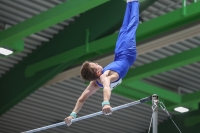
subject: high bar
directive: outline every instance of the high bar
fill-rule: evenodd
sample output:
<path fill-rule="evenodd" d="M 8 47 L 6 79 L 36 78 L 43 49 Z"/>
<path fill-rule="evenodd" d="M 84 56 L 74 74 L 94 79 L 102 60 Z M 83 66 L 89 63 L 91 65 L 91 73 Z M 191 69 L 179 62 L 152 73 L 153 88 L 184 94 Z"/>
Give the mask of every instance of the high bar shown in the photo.
<path fill-rule="evenodd" d="M 152 96 L 148 96 L 150 97 L 146 97 L 141 99 L 140 100 L 125 104 L 112 108 L 111 110 L 114 111 L 128 107 L 138 104 L 150 101 L 151 99 L 152 101 Z M 67 124 L 65 122 L 61 122 L 59 123 L 58 123 L 46 126 L 39 128 L 38 128 L 31 130 L 23 132 L 21 133 L 32 133 L 37 132 L 51 128 L 53 128 L 59 126 Z M 99 112 L 94 113 L 80 117 L 73 119 L 72 118 L 72 123 L 75 122 L 86 119 L 97 116 L 103 114 L 103 111 L 99 111 Z"/>

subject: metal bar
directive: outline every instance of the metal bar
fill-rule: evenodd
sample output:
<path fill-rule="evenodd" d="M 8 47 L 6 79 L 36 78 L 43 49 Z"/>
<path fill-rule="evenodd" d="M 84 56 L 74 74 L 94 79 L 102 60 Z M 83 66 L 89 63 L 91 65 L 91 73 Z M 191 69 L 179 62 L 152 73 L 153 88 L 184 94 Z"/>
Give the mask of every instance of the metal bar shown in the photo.
<path fill-rule="evenodd" d="M 186 16 L 186 0 L 182 0 L 183 11 L 182 14 L 184 16 Z"/>
<path fill-rule="evenodd" d="M 153 133 L 157 133 L 158 119 L 158 109 L 157 106 L 153 112 Z"/>
<path fill-rule="evenodd" d="M 158 101 L 158 97 L 155 93 L 152 97 L 152 101 L 153 107 L 152 105 L 153 113 L 153 117 L 152 115 L 153 119 L 153 128 L 152 126 L 153 130 L 153 133 L 157 133 L 158 131 L 158 104 L 157 106 Z"/>
<path fill-rule="evenodd" d="M 140 100 L 129 103 L 119 106 L 112 108 L 112 111 L 114 111 L 125 108 L 131 106 L 142 103 L 147 102 L 151 100 L 151 96 L 149 97 L 147 97 Z M 65 122 L 61 122 L 59 123 L 54 124 L 47 126 L 43 126 L 45 127 L 38 128 L 31 130 L 23 132 L 21 133 L 32 133 L 44 130 L 51 128 L 53 128 L 59 126 L 67 124 Z M 103 114 L 103 111 L 101 111 L 91 114 L 80 117 L 72 120 L 72 123 L 75 122 L 86 119 L 97 116 Z"/>

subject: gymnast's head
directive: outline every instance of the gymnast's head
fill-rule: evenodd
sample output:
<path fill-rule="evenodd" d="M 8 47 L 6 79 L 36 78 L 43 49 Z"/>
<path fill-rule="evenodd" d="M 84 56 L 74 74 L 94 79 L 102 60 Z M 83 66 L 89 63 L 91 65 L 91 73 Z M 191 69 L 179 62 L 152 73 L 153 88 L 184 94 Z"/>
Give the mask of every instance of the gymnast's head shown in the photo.
<path fill-rule="evenodd" d="M 81 78 L 86 81 L 92 81 L 97 79 L 101 76 L 103 68 L 101 68 L 103 67 L 97 64 L 99 63 L 94 63 L 89 61 L 85 61 L 82 65 L 80 72 Z"/>

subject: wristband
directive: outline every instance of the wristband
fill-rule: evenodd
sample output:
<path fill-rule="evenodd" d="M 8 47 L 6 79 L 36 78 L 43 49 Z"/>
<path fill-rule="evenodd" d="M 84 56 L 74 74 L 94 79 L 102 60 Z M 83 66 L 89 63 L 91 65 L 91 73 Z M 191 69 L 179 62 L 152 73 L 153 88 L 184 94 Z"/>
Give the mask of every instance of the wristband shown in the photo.
<path fill-rule="evenodd" d="M 73 112 L 69 115 L 71 116 L 75 119 L 77 116 L 76 112 Z"/>
<path fill-rule="evenodd" d="M 110 105 L 110 102 L 109 101 L 106 101 L 102 102 L 102 107 L 104 107 L 106 105 Z"/>

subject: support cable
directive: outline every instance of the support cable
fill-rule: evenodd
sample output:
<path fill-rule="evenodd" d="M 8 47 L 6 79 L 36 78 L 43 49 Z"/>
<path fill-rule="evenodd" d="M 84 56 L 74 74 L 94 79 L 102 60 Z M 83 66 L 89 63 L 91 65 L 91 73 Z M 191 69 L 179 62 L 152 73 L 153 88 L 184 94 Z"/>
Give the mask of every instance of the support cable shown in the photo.
<path fill-rule="evenodd" d="M 182 133 L 176 124 L 173 120 L 171 116 L 167 110 L 165 106 L 161 101 L 159 104 L 163 111 L 166 112 L 166 113 L 168 116 L 172 121 L 176 127 L 179 131 L 181 133 Z"/>

